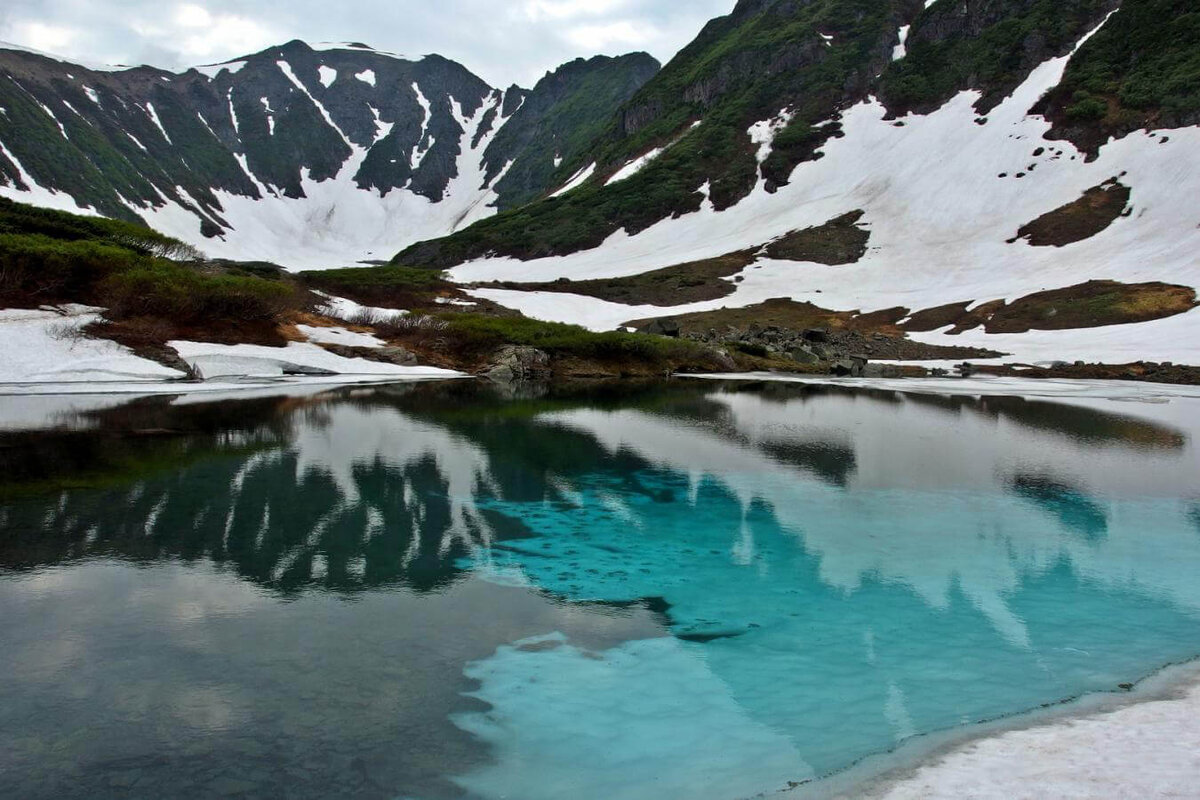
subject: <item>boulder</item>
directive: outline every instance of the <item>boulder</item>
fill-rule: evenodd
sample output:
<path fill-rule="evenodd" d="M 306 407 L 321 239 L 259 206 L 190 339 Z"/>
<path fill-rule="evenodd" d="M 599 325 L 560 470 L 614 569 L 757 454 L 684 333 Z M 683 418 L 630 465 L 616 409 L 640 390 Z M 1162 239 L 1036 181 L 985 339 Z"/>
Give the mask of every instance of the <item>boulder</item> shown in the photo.
<path fill-rule="evenodd" d="M 483 374 L 495 381 L 503 382 L 536 380 L 548 377 L 551 373 L 549 355 L 533 347 L 508 345 L 502 348 L 495 353 L 488 367 L 484 370 Z"/>
<path fill-rule="evenodd" d="M 863 367 L 862 376 L 868 378 L 899 378 L 903 377 L 903 370 L 899 365 L 891 364 L 869 363 Z"/>
<path fill-rule="evenodd" d="M 809 365 L 819 363 L 822 359 L 808 348 L 804 347 L 799 347 L 788 351 L 788 356 L 793 360 L 799 363 Z"/>
<path fill-rule="evenodd" d="M 677 319 L 668 317 L 653 320 L 640 328 L 638 332 L 647 334 L 665 336 L 675 338 L 680 337 L 680 325 Z"/>
<path fill-rule="evenodd" d="M 311 377 L 323 377 L 334 376 L 340 374 L 335 371 L 317 367 L 293 364 L 288 362 L 280 362 L 279 364 L 283 375 L 288 376 Z"/>
<path fill-rule="evenodd" d="M 412 366 L 418 364 L 418 359 L 416 355 L 405 348 L 396 346 L 398 347 L 388 347 L 379 349 L 378 352 L 380 359 L 390 363 L 402 366 Z"/>
<path fill-rule="evenodd" d="M 803 336 L 806 341 L 820 343 L 829 343 L 830 339 L 828 331 L 823 329 L 808 329 L 803 332 Z"/>

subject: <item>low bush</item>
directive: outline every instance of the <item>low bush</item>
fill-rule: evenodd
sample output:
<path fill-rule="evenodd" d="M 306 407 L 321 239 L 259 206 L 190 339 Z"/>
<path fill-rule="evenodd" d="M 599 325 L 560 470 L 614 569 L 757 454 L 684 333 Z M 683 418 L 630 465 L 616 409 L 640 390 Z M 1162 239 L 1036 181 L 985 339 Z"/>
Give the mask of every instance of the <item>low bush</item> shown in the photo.
<path fill-rule="evenodd" d="M 242 321 L 249 322 L 269 320 L 293 305 L 293 290 L 285 284 L 260 278 L 226 275 L 208 275 L 168 262 L 154 261 L 107 277 L 98 288 L 99 301 L 108 308 L 108 317 L 115 319 L 130 317 L 165 317 L 181 323 L 213 321 Z"/>

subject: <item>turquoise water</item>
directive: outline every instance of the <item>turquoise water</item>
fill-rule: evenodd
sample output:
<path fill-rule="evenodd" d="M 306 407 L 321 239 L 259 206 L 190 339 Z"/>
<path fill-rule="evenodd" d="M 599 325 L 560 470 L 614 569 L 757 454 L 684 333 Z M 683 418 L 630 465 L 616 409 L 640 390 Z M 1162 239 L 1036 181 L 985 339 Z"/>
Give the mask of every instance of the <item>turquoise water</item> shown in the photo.
<path fill-rule="evenodd" d="M 0 438 L 6 500 L 0 519 L 0 644 L 0 773 L 25 797 L 232 797 L 743 798 L 821 779 L 917 737 L 1021 713 L 1091 692 L 1116 692 L 1167 664 L 1200 656 L 1200 402 L 1184 398 L 1161 404 L 945 397 L 760 384 L 671 384 L 504 397 L 471 384 L 363 389 L 314 397 L 211 403 L 142 400 L 10 424 Z"/>

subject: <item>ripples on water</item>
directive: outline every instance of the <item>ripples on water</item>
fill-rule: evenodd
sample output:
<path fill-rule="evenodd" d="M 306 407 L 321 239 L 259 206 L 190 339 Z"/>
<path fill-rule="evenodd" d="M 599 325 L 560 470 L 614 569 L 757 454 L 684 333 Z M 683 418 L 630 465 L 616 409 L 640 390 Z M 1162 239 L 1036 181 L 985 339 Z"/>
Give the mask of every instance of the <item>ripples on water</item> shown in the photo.
<path fill-rule="evenodd" d="M 1153 404 L 951 397 L 765 384 L 680 384 L 565 390 L 508 399 L 481 385 L 456 383 L 337 391 L 313 397 L 207 401 L 203 397 L 42 401 L 0 397 L 0 671 L 0 774 L 14 797 L 741 798 L 833 773 L 917 735 L 1010 715 L 1137 680 L 1164 664 L 1200 655 L 1200 462 L 1197 400 Z"/>

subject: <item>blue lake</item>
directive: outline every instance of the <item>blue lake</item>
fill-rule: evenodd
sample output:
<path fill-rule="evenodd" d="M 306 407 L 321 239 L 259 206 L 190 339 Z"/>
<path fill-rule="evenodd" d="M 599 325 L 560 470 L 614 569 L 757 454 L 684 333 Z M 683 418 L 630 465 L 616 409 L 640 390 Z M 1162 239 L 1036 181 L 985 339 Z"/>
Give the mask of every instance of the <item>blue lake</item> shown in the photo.
<path fill-rule="evenodd" d="M 0 780 L 6 796 L 29 798 L 285 797 L 290 798 L 745 798 L 820 787 L 822 780 L 925 734 L 957 731 L 1094 692 L 1119 692 L 1165 665 L 1200 657 L 1200 400 L 1182 397 L 1159 403 L 945 396 L 789 384 L 680 382 L 506 393 L 470 382 L 346 389 L 303 397 L 0 400 Z"/>

